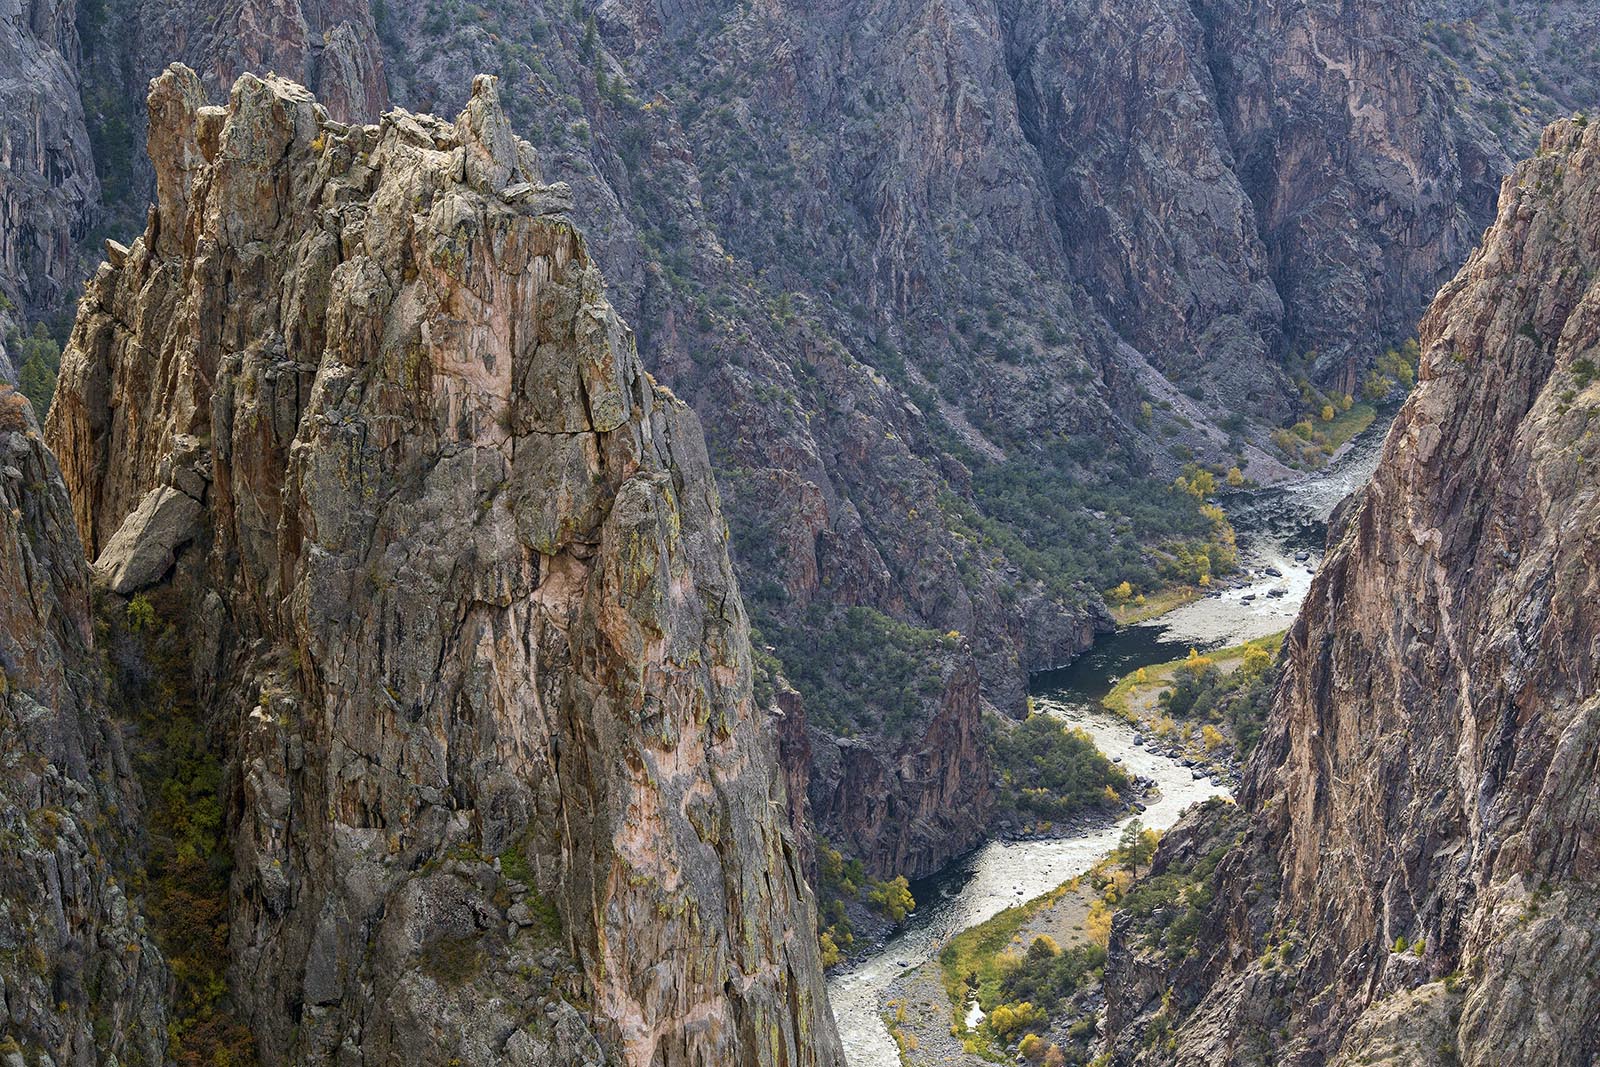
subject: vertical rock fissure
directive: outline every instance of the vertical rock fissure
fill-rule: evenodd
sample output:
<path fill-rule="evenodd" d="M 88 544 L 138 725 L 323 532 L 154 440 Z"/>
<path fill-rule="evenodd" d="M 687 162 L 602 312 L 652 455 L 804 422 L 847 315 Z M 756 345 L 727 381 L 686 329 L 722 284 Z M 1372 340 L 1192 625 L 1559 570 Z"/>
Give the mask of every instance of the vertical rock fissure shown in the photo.
<path fill-rule="evenodd" d="M 796 870 L 773 733 L 751 695 L 751 650 L 704 443 L 692 414 L 647 376 L 555 189 L 540 183 L 534 149 L 512 136 L 492 79 L 480 78 L 457 122 L 394 111 L 375 127 L 332 120 L 304 89 L 278 78 L 240 77 L 226 109 L 204 108 L 194 73 L 175 66 L 152 85 L 152 112 L 175 125 L 150 139 L 163 196 L 146 235 L 94 278 L 68 348 L 52 427 L 90 526 L 112 529 L 96 565 L 122 596 L 170 596 L 216 625 L 219 655 L 196 656 L 238 787 L 227 957 L 236 998 L 266 1062 L 328 1063 L 357 1046 L 363 1063 L 679 1066 L 715 1062 L 837 1067 L 841 1058 L 820 975 L 813 906 Z M 170 485 L 200 477 L 204 539 L 159 516 Z M 106 426 L 136 454 L 108 466 Z M 283 381 L 282 365 L 314 367 L 308 390 Z M 153 352 L 167 353 L 157 388 L 146 387 Z"/>

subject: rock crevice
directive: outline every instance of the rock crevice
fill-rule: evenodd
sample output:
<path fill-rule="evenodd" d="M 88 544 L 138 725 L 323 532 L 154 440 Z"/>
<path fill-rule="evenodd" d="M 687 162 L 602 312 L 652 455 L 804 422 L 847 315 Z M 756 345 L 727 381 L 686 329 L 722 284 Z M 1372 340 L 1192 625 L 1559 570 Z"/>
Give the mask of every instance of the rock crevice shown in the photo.
<path fill-rule="evenodd" d="M 1239 801 L 1249 821 L 1209 887 L 1215 898 L 1197 954 L 1177 962 L 1114 938 L 1106 990 L 1121 1062 L 1236 1064 L 1589 1064 L 1600 1052 L 1600 941 L 1595 925 L 1600 832 L 1600 632 L 1591 604 L 1600 583 L 1600 502 L 1592 488 L 1600 410 L 1600 290 L 1593 281 L 1600 266 L 1600 131 L 1574 120 L 1549 127 L 1535 156 L 1504 181 L 1496 221 L 1459 275 L 1441 290 L 1422 324 L 1423 380 L 1394 423 L 1373 481 L 1338 513 L 1327 558 L 1284 648 L 1284 676 Z M 1154 1053 L 1141 1047 L 1152 1026 L 1182 1024 Z M 1173 1004 L 1159 1002 L 1164 980 L 1173 982 Z"/>
<path fill-rule="evenodd" d="M 48 431 L 66 470 L 83 539 L 114 590 L 155 582 L 184 600 L 203 632 L 193 667 L 230 769 L 232 986 L 266 1062 L 562 1063 L 835 1065 L 840 1060 L 773 732 L 752 699 L 749 630 L 727 555 L 727 533 L 697 420 L 644 372 L 579 233 L 561 212 L 567 193 L 543 182 L 536 152 L 512 134 L 491 78 L 480 78 L 456 122 L 396 111 L 367 127 L 336 122 L 303 88 L 280 78 L 239 77 L 224 108 L 207 107 L 199 78 L 176 65 L 151 84 L 151 141 L 159 199 L 146 233 L 90 283 L 67 351 Z"/>

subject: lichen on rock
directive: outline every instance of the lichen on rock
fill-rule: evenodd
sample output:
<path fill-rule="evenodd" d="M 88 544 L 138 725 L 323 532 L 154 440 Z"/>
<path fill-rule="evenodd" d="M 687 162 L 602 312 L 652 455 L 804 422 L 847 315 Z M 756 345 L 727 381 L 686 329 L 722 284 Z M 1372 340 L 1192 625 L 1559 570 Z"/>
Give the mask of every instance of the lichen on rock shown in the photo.
<path fill-rule="evenodd" d="M 492 78 L 479 78 L 457 121 L 396 111 L 367 127 L 334 122 L 305 89 L 278 77 L 240 76 L 225 109 L 207 107 L 194 73 L 176 65 L 151 84 L 152 148 L 160 193 L 147 233 L 90 282 L 66 355 L 49 431 L 73 490 L 78 525 L 91 556 L 142 559 L 172 549 L 118 588 L 151 580 L 184 600 L 197 625 L 193 671 L 225 748 L 232 798 L 231 981 L 266 1062 L 836 1064 L 842 1059 L 820 976 L 813 904 L 802 876 L 773 734 L 752 698 L 748 625 L 727 555 L 727 534 L 697 419 L 645 373 L 557 187 L 543 184 L 535 151 L 509 131 Z M 127 522 L 170 490 L 202 505 L 192 535 L 176 539 L 167 524 Z"/>

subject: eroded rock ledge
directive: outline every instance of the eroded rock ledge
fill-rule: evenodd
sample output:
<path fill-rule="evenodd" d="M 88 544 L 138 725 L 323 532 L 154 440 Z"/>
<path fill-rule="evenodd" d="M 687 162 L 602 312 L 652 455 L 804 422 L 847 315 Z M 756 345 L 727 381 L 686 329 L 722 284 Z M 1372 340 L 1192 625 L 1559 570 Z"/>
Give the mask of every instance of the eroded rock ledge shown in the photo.
<path fill-rule="evenodd" d="M 160 191 L 145 234 L 100 268 L 82 301 L 49 424 L 86 548 L 107 585 L 131 595 L 153 582 L 181 597 L 193 621 L 195 678 L 227 757 L 235 870 L 231 893 L 232 984 L 266 1063 L 834 1065 L 842 1061 L 818 966 L 813 905 L 801 874 L 773 737 L 752 698 L 748 626 L 727 556 L 726 531 L 696 418 L 646 374 L 565 209 L 565 189 L 543 183 L 535 151 L 511 133 L 491 78 L 480 78 L 456 122 L 395 111 L 370 127 L 337 123 L 297 84 L 243 75 L 225 107 L 207 107 L 194 73 L 176 65 L 152 83 L 150 143 Z"/>

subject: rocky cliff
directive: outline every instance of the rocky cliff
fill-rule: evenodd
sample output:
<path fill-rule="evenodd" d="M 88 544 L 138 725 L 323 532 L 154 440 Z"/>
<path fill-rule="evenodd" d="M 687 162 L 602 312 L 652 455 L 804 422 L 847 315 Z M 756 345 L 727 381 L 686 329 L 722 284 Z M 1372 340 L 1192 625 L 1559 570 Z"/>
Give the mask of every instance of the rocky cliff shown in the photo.
<path fill-rule="evenodd" d="M 1119 920 L 1108 975 L 1108 1012 L 1119 1062 L 1202 1064 L 1589 1064 L 1600 1052 L 1600 894 L 1600 773 L 1600 631 L 1590 604 L 1600 583 L 1600 508 L 1593 490 L 1600 355 L 1600 131 L 1578 120 L 1549 127 L 1534 157 L 1503 182 L 1496 221 L 1459 275 L 1441 290 L 1422 324 L 1423 380 L 1396 420 L 1373 481 L 1336 517 L 1327 560 L 1285 645 L 1284 676 L 1231 826 L 1218 831 L 1213 813 L 1175 835 L 1156 863 L 1160 875 L 1218 842 L 1229 851 L 1190 901 L 1213 900 L 1187 957 L 1171 934 Z"/>
<path fill-rule="evenodd" d="M 969 658 L 954 661 L 941 679 L 936 709 L 928 721 L 897 737 L 878 735 L 865 739 L 837 737 L 823 730 L 810 743 L 809 796 L 814 825 L 837 847 L 863 859 L 869 873 L 884 880 L 899 875 L 919 879 L 936 873 L 955 857 L 981 843 L 989 831 L 996 796 L 989 756 L 983 739 L 976 672 Z"/>
<path fill-rule="evenodd" d="M 981 691 L 961 705 L 1021 713 L 1028 671 L 1069 662 L 1109 621 L 1100 595 L 1125 579 L 1146 592 L 1175 578 L 1162 564 L 1208 531 L 1193 507 L 1166 488 L 1190 459 L 1266 479 L 1285 473 L 1268 434 L 1324 402 L 1297 384 L 1351 392 L 1375 353 L 1409 333 L 1426 299 L 1460 262 L 1492 214 L 1494 186 L 1542 122 L 1600 99 L 1583 41 L 1600 13 L 1593 0 L 1570 3 L 1144 0 L 719 5 L 555 2 L 110 0 L 82 4 L 76 31 L 56 33 L 67 84 L 42 98 L 67 115 L 75 76 L 83 123 L 99 194 L 80 159 L 46 204 L 0 221 L 14 245 L 74 248 L 99 229 L 130 239 L 155 188 L 142 148 L 144 82 L 172 60 L 187 61 L 216 92 L 244 68 L 274 69 L 312 85 L 336 119 L 373 119 L 388 98 L 415 110 L 454 114 L 471 73 L 497 73 L 511 124 L 539 142 L 547 177 L 573 187 L 574 207 L 648 366 L 703 416 L 752 613 L 767 638 L 789 659 L 849 609 L 863 606 L 927 632 L 967 635 Z M 859 720 L 842 730 L 893 764 L 900 743 Z M 921 789 L 895 773 L 884 777 L 898 806 L 916 808 Z M 836 715 L 802 684 L 815 721 Z M 931 730 L 943 702 L 927 701 L 920 722 Z"/>
<path fill-rule="evenodd" d="M 286 79 L 239 77 L 225 107 L 207 106 L 200 78 L 177 65 L 151 84 L 149 141 L 159 194 L 146 231 L 128 247 L 112 244 L 80 307 L 49 424 L 97 577 L 109 592 L 187 619 L 191 678 L 226 765 L 229 982 L 264 1063 L 839 1064 L 840 1055 L 820 976 L 813 905 L 801 871 L 773 734 L 751 695 L 751 645 L 711 471 L 694 414 L 645 374 L 568 210 L 567 190 L 544 182 L 537 153 L 512 133 L 491 78 L 480 78 L 456 121 L 392 111 L 377 125 L 345 125 Z"/>
<path fill-rule="evenodd" d="M 4 114 L 3 162 L 0 166 L 0 290 L 34 318 L 65 314 L 98 255 L 98 236 L 108 231 L 126 240 L 142 221 L 143 208 L 154 187 L 143 149 L 143 100 L 146 82 L 171 61 L 185 61 L 196 68 L 213 91 L 223 90 L 244 70 L 275 70 L 311 84 L 335 118 L 372 121 L 389 104 L 382 52 L 368 4 L 360 0 L 96 0 L 43 0 L 7 5 L 0 17 L 0 114 Z"/>
<path fill-rule="evenodd" d="M 0 987 L 5 991 L 0 1046 L 8 1061 L 90 1067 L 115 1059 L 124 1063 L 163 1063 L 167 1042 L 167 967 L 128 888 L 136 886 L 143 800 L 118 731 L 107 716 L 106 672 L 91 617 L 89 575 L 58 466 L 40 439 L 29 402 L 8 386 L 0 383 L 0 829 Z"/>
<path fill-rule="evenodd" d="M 74 3 L 69 0 L 44 0 L 26 5 L 11 4 L 0 22 L 0 149 L 0 290 L 12 301 L 37 313 L 64 305 L 78 279 L 75 272 L 77 246 L 85 237 L 101 196 L 93 152 L 78 94 L 79 46 Z"/>
<path fill-rule="evenodd" d="M 1385 339 L 1400 339 L 1491 217 L 1494 189 L 1529 114 L 1551 117 L 1594 96 L 1583 76 L 1518 91 L 1515 122 L 1491 131 L 1473 110 L 1511 91 L 1504 73 L 1558 67 L 1550 50 L 1516 53 L 1516 42 L 1545 40 L 1539 12 L 1452 11 L 1395 3 L 1143 3 L 753 5 L 544 5 L 522 18 L 406 17 L 390 2 L 379 34 L 405 44 L 390 71 L 395 97 L 418 106 L 447 99 L 459 68 L 500 72 L 515 121 L 540 131 L 551 173 L 569 182 L 630 317 L 653 326 L 640 340 L 645 359 L 705 418 L 754 612 L 788 666 L 843 609 L 864 605 L 933 632 L 970 635 L 984 700 L 1016 713 L 1028 671 L 1070 661 L 1107 622 L 1098 595 L 1125 577 L 1146 588 L 1160 583 L 1147 548 L 1197 531 L 1180 509 L 1146 514 L 1189 455 L 1270 478 L 1277 469 L 1240 427 L 1281 421 L 1301 403 L 1283 367 L 1349 389 Z M 894 772 L 900 739 L 852 721 L 840 754 L 866 757 L 886 791 L 872 802 L 914 811 L 926 793 Z M 1433 44 L 1439 16 L 1485 28 L 1453 53 Z M 852 819 L 814 795 L 819 829 L 835 841 L 852 837 Z M 813 746 L 825 793 L 836 779 L 827 738 Z M 814 722 L 831 717 L 816 690 L 798 682 Z M 887 863 L 899 844 L 864 859 Z"/>

